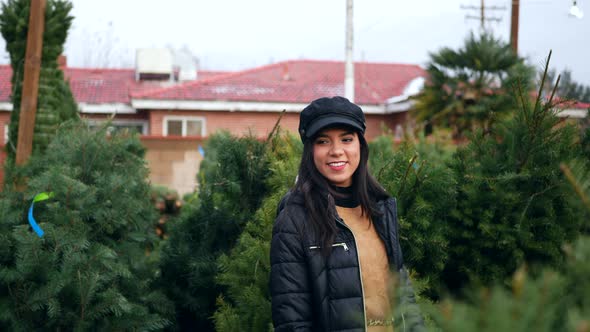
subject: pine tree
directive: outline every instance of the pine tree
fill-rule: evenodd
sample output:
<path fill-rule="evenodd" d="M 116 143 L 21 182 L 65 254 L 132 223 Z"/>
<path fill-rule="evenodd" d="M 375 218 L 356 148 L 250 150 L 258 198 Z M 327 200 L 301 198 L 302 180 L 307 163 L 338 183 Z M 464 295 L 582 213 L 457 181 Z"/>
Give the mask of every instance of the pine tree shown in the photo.
<path fill-rule="evenodd" d="M 65 0 L 48 0 L 46 6 L 41 68 L 39 80 L 38 105 L 34 130 L 33 143 L 33 154 L 43 152 L 55 135 L 58 125 L 65 121 L 79 118 L 76 104 L 68 84 L 64 79 L 63 71 L 58 67 L 57 59 L 59 55 L 63 53 L 63 48 L 73 17 L 69 15 L 72 8 L 71 2 Z M 2 11 L 0 15 L 0 31 L 6 42 L 6 49 L 9 53 L 13 74 L 11 81 L 13 90 L 11 96 L 13 107 L 9 128 L 9 139 L 7 145 L 8 156 L 12 159 L 16 152 L 20 111 L 24 74 L 24 63 L 28 30 L 30 6 L 30 0 L 9 0 L 2 4 Z"/>
<path fill-rule="evenodd" d="M 492 35 L 484 32 L 477 39 L 473 33 L 466 39 L 463 47 L 455 51 L 449 48 L 444 48 L 437 52 L 430 55 L 431 59 L 427 69 L 429 79 L 422 94 L 417 98 L 416 112 L 418 120 L 425 121 L 430 125 L 438 125 L 452 128 L 454 138 L 463 138 L 465 133 L 478 128 L 489 130 L 495 122 L 507 117 L 515 107 L 513 87 L 517 81 L 526 86 L 532 77 L 532 70 L 524 64 L 523 59 L 515 55 L 508 44 L 497 39 Z"/>
<path fill-rule="evenodd" d="M 223 332 L 236 331 L 272 331 L 269 285 L 270 265 L 270 245 L 273 223 L 276 216 L 278 203 L 283 196 L 294 184 L 302 151 L 302 146 L 298 137 L 285 134 L 279 134 L 271 142 L 269 154 L 269 166 L 271 173 L 265 181 L 270 191 L 253 217 L 249 219 L 235 246 L 230 253 L 222 255 L 218 260 L 220 272 L 216 278 L 217 282 L 227 290 L 216 300 L 218 306 L 214 316 L 216 331 Z"/>
<path fill-rule="evenodd" d="M 532 331 L 590 331 L 590 325 L 590 254 L 590 236 L 581 236 L 572 245 L 564 244 L 564 250 L 567 257 L 566 263 L 560 271 L 553 268 L 547 269 L 537 278 L 531 279 L 526 272 L 526 265 L 521 266 L 513 275 L 510 290 L 497 282 L 492 288 L 482 288 L 477 291 L 472 291 L 468 301 L 458 301 L 446 298 L 442 303 L 427 309 L 431 322 L 430 330 L 435 331 Z M 587 201 L 590 192 L 583 176 L 589 170 L 583 163 L 575 162 L 572 168 L 562 163 L 562 169 L 571 183 L 586 204 L 585 209 L 590 214 L 590 206 Z"/>
<path fill-rule="evenodd" d="M 370 143 L 370 166 L 373 174 L 389 193 L 397 199 L 400 224 L 401 243 L 405 264 L 416 274 L 412 277 L 423 279 L 422 293 L 436 299 L 440 274 L 448 259 L 448 224 L 449 212 L 456 204 L 456 180 L 448 165 L 453 153 L 437 144 L 432 144 L 421 141 L 415 144 L 409 137 L 394 150 L 393 136 L 380 136 Z"/>
<path fill-rule="evenodd" d="M 170 324 L 169 318 L 173 315 L 173 306 L 153 284 L 158 272 L 157 262 L 149 253 L 157 245 L 153 226 L 158 218 L 149 197 L 150 187 L 146 180 L 148 171 L 143 158 L 143 149 L 137 137 L 112 136 L 107 139 L 106 128 L 94 133 L 83 125 L 78 123 L 61 126 L 46 153 L 33 156 L 25 167 L 8 168 L 7 185 L 0 196 L 0 223 L 4 230 L 0 235 L 0 330 L 23 331 L 42 330 L 158 330 Z M 33 197 L 39 192 L 52 192 L 54 197 L 34 205 L 34 217 L 45 234 L 41 238 L 32 232 L 27 220 L 27 213 Z M 12 190 L 14 178 L 28 178 L 27 189 L 23 192 Z"/>
<path fill-rule="evenodd" d="M 590 211 L 590 168 L 587 161 L 581 160 L 578 160 L 567 163 L 563 163 L 560 165 L 561 169 L 568 180 L 586 208 Z"/>
<path fill-rule="evenodd" d="M 446 332 L 469 331 L 512 331 L 517 332 L 540 331 L 586 331 L 590 330 L 590 266 L 590 237 L 584 236 L 576 240 L 574 244 L 566 246 L 567 261 L 562 269 L 545 269 L 537 278 L 532 278 L 524 265 L 513 274 L 509 289 L 497 282 L 495 286 L 471 290 L 467 300 L 446 299 L 440 303 L 425 309 L 432 319 L 430 330 Z"/>
<path fill-rule="evenodd" d="M 561 162 L 571 160 L 581 155 L 581 150 L 575 139 L 576 131 L 572 126 L 561 124 L 553 109 L 552 99 L 545 103 L 540 92 L 534 102 L 529 101 L 527 90 L 521 89 L 519 97 L 521 104 L 513 119 L 499 125 L 488 134 L 479 132 L 474 135 L 470 144 L 458 150 L 453 167 L 458 183 L 457 207 L 451 211 L 449 239 L 449 260 L 444 272 L 444 278 L 447 285 L 454 289 L 475 281 L 487 283 L 505 279 L 525 261 L 533 267 L 539 264 L 558 265 L 563 262 L 562 245 L 580 235 L 585 214 L 572 203 L 574 198 L 571 189 L 564 187 L 565 179 L 558 168 Z M 544 79 L 539 90 L 543 90 Z"/>
<path fill-rule="evenodd" d="M 227 253 L 235 244 L 247 221 L 250 220 L 269 191 L 265 181 L 269 173 L 267 150 L 268 141 L 261 141 L 252 135 L 245 137 L 234 137 L 225 131 L 210 136 L 205 149 L 206 153 L 199 172 L 199 191 L 196 198 L 184 205 L 181 215 L 171 227 L 169 239 L 162 253 L 162 282 L 177 309 L 177 324 L 180 329 L 208 331 L 213 329 L 212 315 L 215 311 L 216 298 L 224 289 L 215 283 L 215 277 L 218 273 L 217 260 L 220 255 Z"/>

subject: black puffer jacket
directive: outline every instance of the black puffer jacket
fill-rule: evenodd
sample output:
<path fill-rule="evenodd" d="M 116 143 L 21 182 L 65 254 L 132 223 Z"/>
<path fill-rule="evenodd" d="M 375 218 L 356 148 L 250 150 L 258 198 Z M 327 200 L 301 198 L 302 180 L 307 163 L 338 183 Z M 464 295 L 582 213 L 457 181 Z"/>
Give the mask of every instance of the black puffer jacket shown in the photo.
<path fill-rule="evenodd" d="M 325 258 L 321 255 L 319 245 L 315 240 L 314 231 L 307 219 L 302 194 L 290 193 L 281 202 L 273 230 L 270 259 L 271 263 L 270 287 L 272 299 L 272 317 L 275 331 L 365 331 L 364 303 L 358 255 L 354 235 L 341 219 L 337 220 L 338 230 L 330 256 Z M 399 272 L 400 284 L 404 286 L 401 292 L 402 296 L 395 304 L 405 308 L 400 316 L 395 319 L 396 331 L 417 331 L 423 327 L 423 322 L 414 300 L 414 295 L 403 265 L 403 260 L 399 242 L 396 200 L 392 198 L 377 203 L 382 216 L 372 218 L 376 231 L 384 242 L 391 269 Z"/>

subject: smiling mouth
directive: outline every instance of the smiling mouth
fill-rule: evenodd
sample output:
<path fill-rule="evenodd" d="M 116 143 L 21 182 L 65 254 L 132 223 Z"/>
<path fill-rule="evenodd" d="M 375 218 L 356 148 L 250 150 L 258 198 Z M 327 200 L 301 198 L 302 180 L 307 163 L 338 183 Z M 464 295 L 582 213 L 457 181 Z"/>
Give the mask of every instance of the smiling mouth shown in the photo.
<path fill-rule="evenodd" d="M 347 163 L 348 162 L 340 161 L 338 162 L 332 162 L 327 164 L 329 168 L 335 171 L 339 171 L 344 169 Z"/>

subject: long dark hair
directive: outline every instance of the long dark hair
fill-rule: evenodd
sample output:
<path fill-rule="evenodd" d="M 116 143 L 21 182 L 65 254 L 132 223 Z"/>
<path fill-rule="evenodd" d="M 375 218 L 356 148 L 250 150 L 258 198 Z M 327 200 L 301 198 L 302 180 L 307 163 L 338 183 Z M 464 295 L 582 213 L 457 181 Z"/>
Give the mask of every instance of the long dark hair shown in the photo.
<path fill-rule="evenodd" d="M 295 190 L 303 194 L 306 209 L 312 226 L 316 232 L 322 253 L 326 256 L 330 254 L 337 229 L 336 220 L 337 216 L 334 197 L 339 195 L 331 184 L 317 169 L 314 163 L 313 150 L 316 136 L 305 141 Z M 369 147 L 362 133 L 357 132 L 360 145 L 360 162 L 352 177 L 352 191 L 360 203 L 363 215 L 374 216 L 380 215 L 376 205 L 377 201 L 389 197 L 389 195 L 370 173 L 368 167 Z"/>

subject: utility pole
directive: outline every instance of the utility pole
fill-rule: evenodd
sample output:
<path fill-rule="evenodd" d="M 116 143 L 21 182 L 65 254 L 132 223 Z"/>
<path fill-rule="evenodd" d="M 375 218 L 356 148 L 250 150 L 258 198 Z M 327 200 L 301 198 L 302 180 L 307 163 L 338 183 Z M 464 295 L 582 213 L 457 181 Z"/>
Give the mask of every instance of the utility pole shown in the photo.
<path fill-rule="evenodd" d="M 346 33 L 346 44 L 345 51 L 346 55 L 345 74 L 345 97 L 354 103 L 355 84 L 354 77 L 353 49 L 353 0 L 347 0 Z"/>
<path fill-rule="evenodd" d="M 501 22 L 502 19 L 499 17 L 495 17 L 491 16 L 486 18 L 486 10 L 493 11 L 502 11 L 507 9 L 503 6 L 485 6 L 485 0 L 480 0 L 480 6 L 466 5 L 461 5 L 460 8 L 464 10 L 477 10 L 480 12 L 479 16 L 467 14 L 465 17 L 467 19 L 476 19 L 480 21 L 480 27 L 483 32 L 485 29 L 485 22 L 490 21 Z M 512 1 L 518 1 L 514 0 Z"/>
<path fill-rule="evenodd" d="M 484 0 L 481 0 L 480 3 L 480 26 L 482 30 L 484 29 L 485 17 L 485 11 Z"/>
<path fill-rule="evenodd" d="M 510 38 L 511 46 L 515 54 L 518 54 L 518 43 L 519 21 L 519 1 L 521 0 L 512 0 L 511 17 L 511 28 L 510 33 L 511 37 Z"/>
<path fill-rule="evenodd" d="M 43 43 L 43 37 L 45 17 L 46 0 L 31 0 L 29 23 L 28 29 L 24 71 L 24 77 L 19 121 L 19 125 L 16 158 L 16 165 L 22 165 L 26 163 L 31 154 L 36 112 L 37 108 L 39 78 L 41 65 L 41 58 Z"/>

